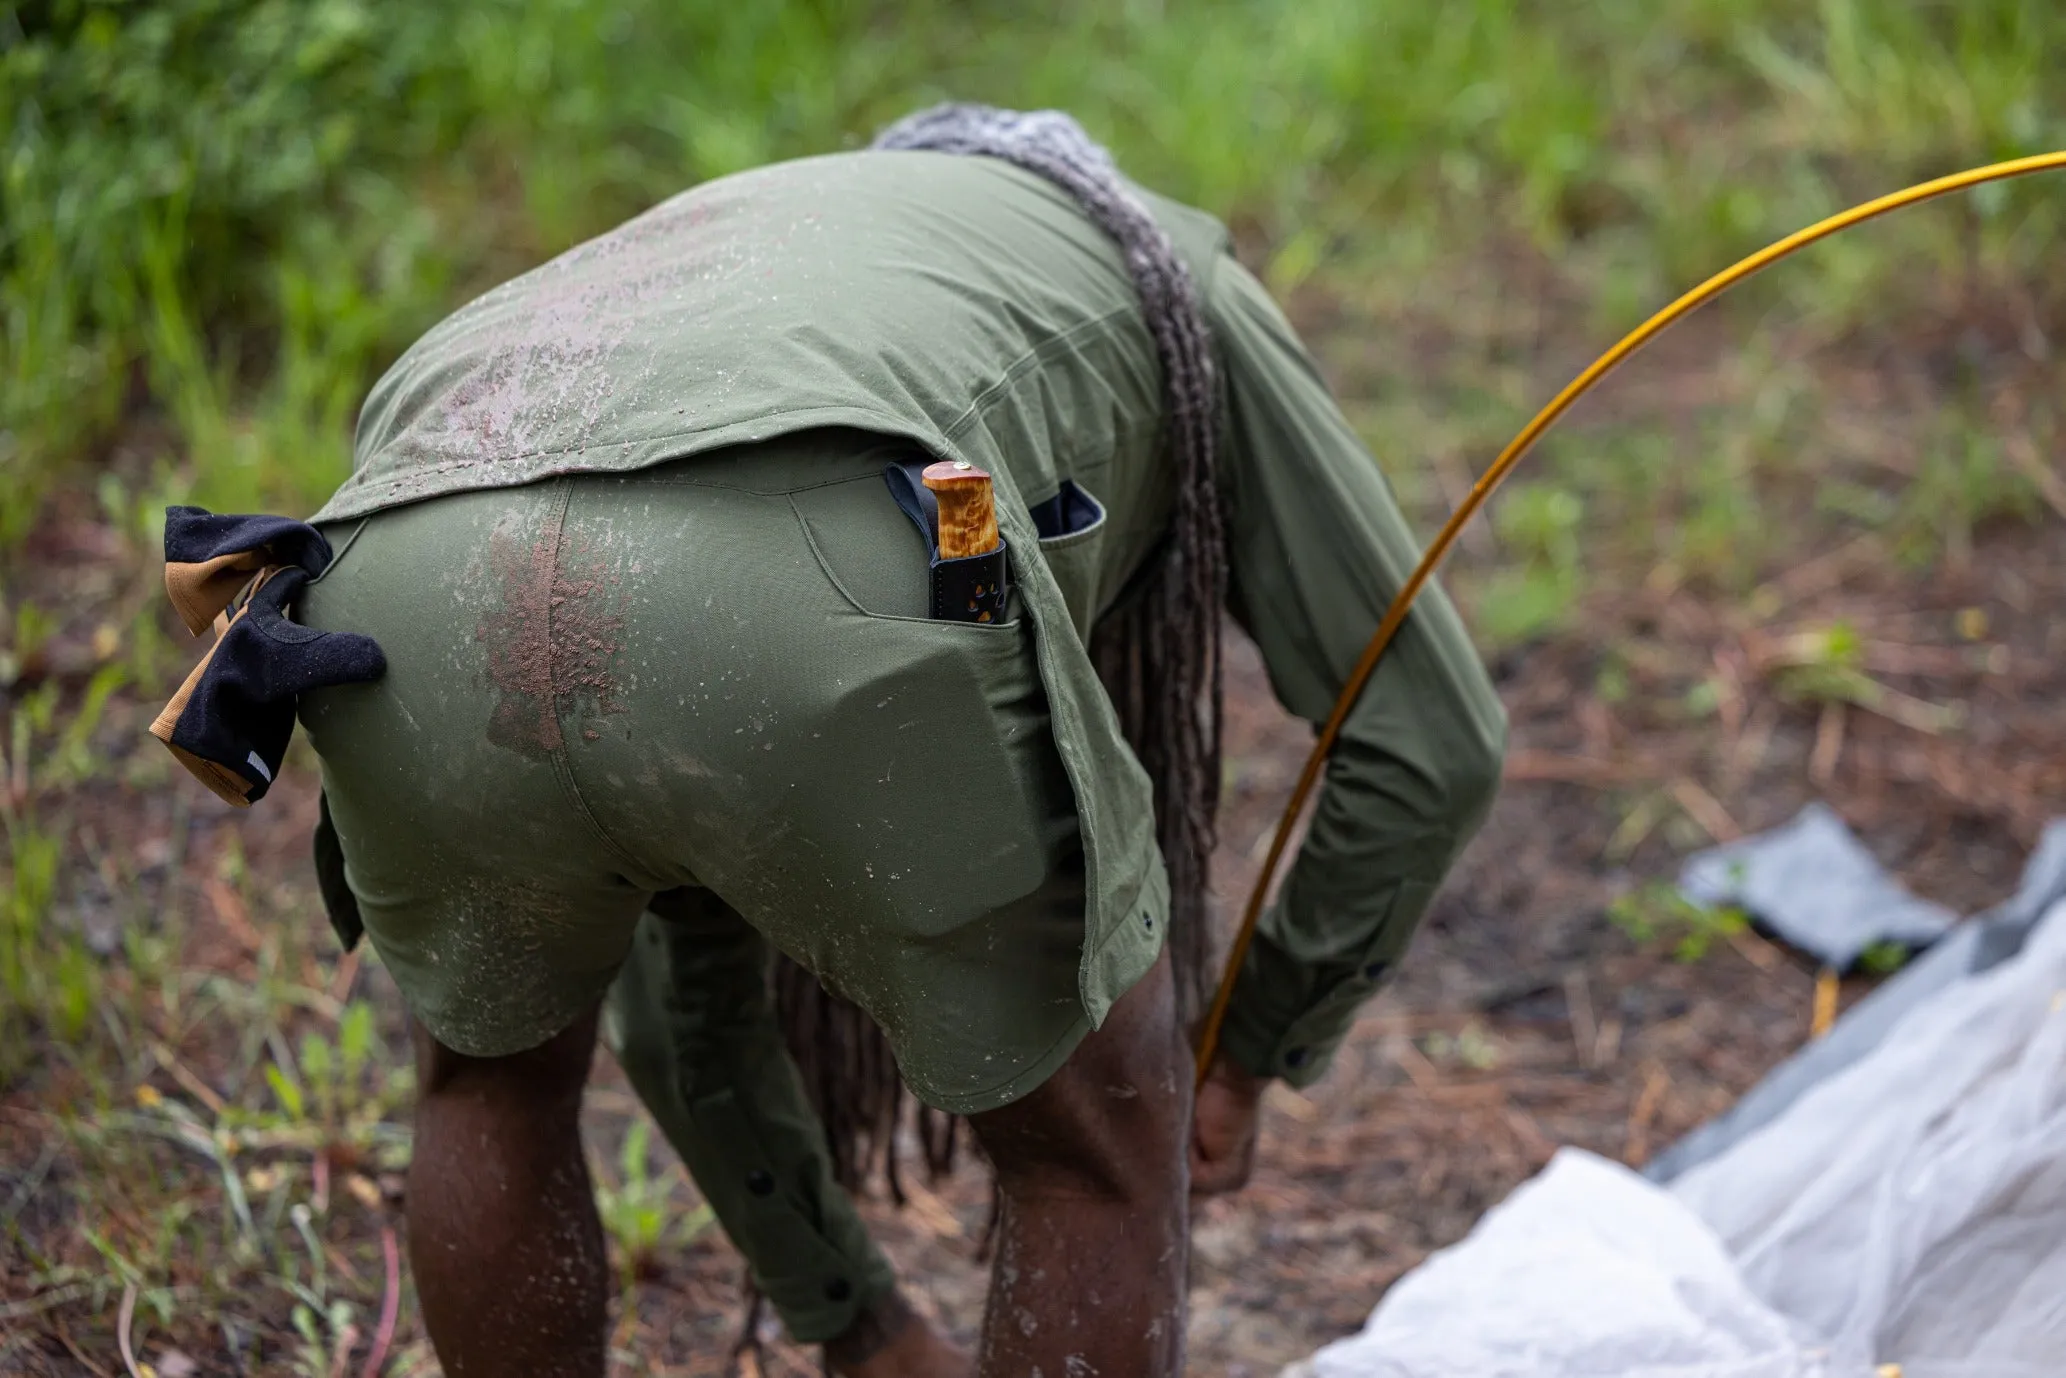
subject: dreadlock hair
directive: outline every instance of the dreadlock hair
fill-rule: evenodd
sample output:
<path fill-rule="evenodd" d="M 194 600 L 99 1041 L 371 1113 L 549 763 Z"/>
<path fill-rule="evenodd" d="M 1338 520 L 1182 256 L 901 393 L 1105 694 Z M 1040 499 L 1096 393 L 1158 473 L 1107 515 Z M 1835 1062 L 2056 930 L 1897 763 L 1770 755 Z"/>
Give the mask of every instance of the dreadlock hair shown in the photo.
<path fill-rule="evenodd" d="M 872 147 L 996 157 L 1040 176 L 1067 192 L 1119 248 L 1161 365 L 1167 448 L 1177 473 L 1170 535 L 1121 600 L 1100 622 L 1089 650 L 1125 737 L 1151 780 L 1158 842 L 1172 888 L 1168 933 L 1181 1013 L 1186 1024 L 1202 1005 L 1211 942 L 1205 901 L 1221 775 L 1222 668 L 1219 618 L 1226 591 L 1224 536 L 1216 476 L 1217 386 L 1208 335 L 1191 278 L 1169 239 L 1105 151 L 1072 118 L 1055 110 L 1024 113 L 950 102 L 910 116 L 879 133 Z M 781 958 L 776 975 L 777 1006 L 787 1040 L 826 1129 L 837 1179 L 854 1188 L 879 1166 L 901 1204 L 897 1138 L 906 1094 L 884 1036 L 860 1009 L 829 993 L 805 970 Z M 921 1106 L 915 1124 L 925 1165 L 936 1175 L 951 1168 L 956 1144 L 954 1121 Z"/>
<path fill-rule="evenodd" d="M 798 1066 L 807 1094 L 825 1129 L 833 1177 L 843 1187 L 855 1191 L 879 1171 L 895 1204 L 904 1204 L 898 1138 L 907 1096 L 886 1037 L 860 1007 L 825 990 L 808 970 L 783 956 L 777 960 L 774 983 L 777 1012 L 791 1056 Z M 934 1179 L 951 1169 L 959 1135 L 957 1119 L 919 1103 L 913 1121 L 922 1164 Z"/>
<path fill-rule="evenodd" d="M 1018 112 L 951 102 L 913 115 L 881 132 L 872 146 L 997 157 L 1044 178 L 1066 191 L 1117 244 L 1137 294 L 1162 370 L 1166 441 L 1177 473 L 1171 538 L 1128 599 L 1105 618 L 1093 640 L 1094 663 L 1118 715 L 1122 731 L 1153 783 L 1157 836 L 1171 884 L 1170 942 L 1186 1015 L 1198 1004 L 1209 946 L 1206 892 L 1220 782 L 1222 669 L 1219 627 L 1226 586 L 1224 537 L 1216 478 L 1217 392 L 1210 342 L 1190 275 L 1167 236 L 1103 149 L 1071 117 L 1058 111 Z"/>

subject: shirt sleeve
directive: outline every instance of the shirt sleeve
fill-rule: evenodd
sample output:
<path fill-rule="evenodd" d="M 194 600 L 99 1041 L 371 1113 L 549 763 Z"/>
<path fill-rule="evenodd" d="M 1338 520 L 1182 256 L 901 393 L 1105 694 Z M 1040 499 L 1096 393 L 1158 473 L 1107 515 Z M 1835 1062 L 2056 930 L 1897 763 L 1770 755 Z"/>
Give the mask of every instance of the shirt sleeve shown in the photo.
<path fill-rule="evenodd" d="M 1347 720 L 1327 765 L 1308 832 L 1280 895 L 1261 921 L 1229 1008 L 1221 1045 L 1238 1066 L 1303 1087 L 1321 1077 L 1361 1005 L 1396 964 L 1441 880 L 1488 811 L 1497 788 L 1506 741 L 1505 714 L 1451 601 L 1432 583 L 1423 593 Z M 1275 695 L 1289 711 L 1317 725 L 1325 719 L 1349 673 L 1421 553 L 1375 460 L 1359 441 L 1294 332 L 1257 280 L 1229 257 L 1220 258 L 1205 294 L 1225 380 L 1228 416 L 1221 470 L 1229 542 L 1230 610 L 1260 648 Z"/>

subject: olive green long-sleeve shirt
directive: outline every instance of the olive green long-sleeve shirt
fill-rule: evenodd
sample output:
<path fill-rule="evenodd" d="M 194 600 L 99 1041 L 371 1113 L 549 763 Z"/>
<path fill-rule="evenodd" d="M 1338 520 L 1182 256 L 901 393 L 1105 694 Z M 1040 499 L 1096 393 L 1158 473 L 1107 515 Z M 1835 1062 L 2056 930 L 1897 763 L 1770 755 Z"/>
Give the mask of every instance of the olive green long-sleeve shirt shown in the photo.
<path fill-rule="evenodd" d="M 1137 920 L 1165 895 L 1147 779 L 1125 744 L 1085 651 L 1089 632 L 1166 530 L 1175 479 L 1161 437 L 1159 364 L 1117 249 L 1061 191 L 997 161 L 940 154 L 865 152 L 779 164 L 701 186 L 481 298 L 432 330 L 380 381 L 362 414 L 353 474 L 315 521 L 337 521 L 448 493 L 521 484 L 561 473 L 629 470 L 789 433 L 836 426 L 889 435 L 990 470 L 1083 834 L 1087 893 L 1080 995 L 1094 1023 L 1145 963 L 1160 935 Z M 1246 967 L 1224 1039 L 1242 1064 L 1302 1084 L 1319 1075 L 1359 1004 L 1403 948 L 1437 884 L 1489 806 L 1504 740 L 1501 711 L 1452 607 L 1429 589 L 1344 730 L 1303 849 Z M 1233 611 L 1259 643 L 1277 695 L 1293 713 L 1318 721 L 1418 553 L 1389 492 L 1280 313 L 1228 253 L 1225 229 L 1203 213 L 1149 197 L 1200 285 L 1225 383 L 1224 458 Z M 1042 542 L 1028 512 L 1067 480 L 1092 493 L 1108 513 L 1098 528 Z"/>
<path fill-rule="evenodd" d="M 1264 916 L 1230 1007 L 1222 1044 L 1246 1068 L 1304 1086 L 1319 1077 L 1361 1003 L 1395 965 L 1439 883 L 1486 813 L 1498 784 L 1505 732 L 1503 713 L 1453 607 L 1437 587 L 1426 590 L 1347 720 L 1333 750 L 1308 832 L 1276 906 Z M 1327 717 L 1342 684 L 1420 553 L 1381 474 L 1337 408 L 1307 353 L 1257 282 L 1231 261 L 1222 260 L 1208 290 L 1210 317 L 1227 381 L 1231 443 L 1225 460 L 1233 612 L 1260 648 L 1275 694 L 1288 710 L 1316 724 Z"/>

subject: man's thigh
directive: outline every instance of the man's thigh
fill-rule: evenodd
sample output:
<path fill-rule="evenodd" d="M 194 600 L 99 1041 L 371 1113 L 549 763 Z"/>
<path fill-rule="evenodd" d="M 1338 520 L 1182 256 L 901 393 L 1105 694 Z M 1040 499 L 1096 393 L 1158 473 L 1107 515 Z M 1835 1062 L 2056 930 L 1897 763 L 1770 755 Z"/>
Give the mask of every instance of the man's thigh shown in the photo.
<path fill-rule="evenodd" d="M 1177 1030 L 1169 959 L 1166 954 L 1114 1005 L 1104 1023 L 1053 1076 L 1023 1100 L 972 1119 L 973 1128 L 998 1174 L 1003 1211 L 983 1340 L 984 1373 L 1085 1372 L 1173 1375 L 1181 1371 L 1185 1329 L 1183 1303 L 1188 1261 L 1188 1190 L 1185 1147 L 1191 1083 Z"/>
<path fill-rule="evenodd" d="M 1145 976 L 1113 1006 L 1102 1026 L 1082 1040 L 1065 1062 L 1035 1090 L 1011 1104 L 971 1118 L 971 1124 L 1001 1179 L 1061 1193 L 1126 1200 L 1183 1199 L 1187 1194 L 1186 1130 L 1190 1113 L 1192 1076 L 1177 1017 L 1169 956 L 1165 953 Z"/>

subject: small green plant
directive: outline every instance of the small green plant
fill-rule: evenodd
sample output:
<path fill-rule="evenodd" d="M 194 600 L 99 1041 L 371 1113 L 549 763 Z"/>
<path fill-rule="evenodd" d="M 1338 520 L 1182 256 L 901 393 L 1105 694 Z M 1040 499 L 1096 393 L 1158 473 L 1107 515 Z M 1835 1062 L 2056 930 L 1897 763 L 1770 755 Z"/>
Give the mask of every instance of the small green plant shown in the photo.
<path fill-rule="evenodd" d="M 1858 960 L 1859 968 L 1871 975 L 1884 977 L 1899 971 L 1908 961 L 1911 954 L 1909 948 L 1903 944 L 1889 941 L 1880 941 L 1867 946 L 1860 954 Z"/>
<path fill-rule="evenodd" d="M 1915 476 L 1902 494 L 1892 522 L 1895 555 L 1913 567 L 1926 568 L 1944 558 L 1961 565 L 1972 556 L 1975 528 L 1997 517 L 2033 517 L 2040 509 L 2037 486 L 2009 460 L 1997 428 L 1980 418 L 1945 418 L 1939 435 L 1932 437 L 1921 455 Z"/>
<path fill-rule="evenodd" d="M 1595 675 L 1594 693 L 1604 704 L 1617 705 L 1627 701 L 1632 693 L 1630 666 L 1625 656 L 1617 649 L 1612 649 L 1603 657 Z"/>
<path fill-rule="evenodd" d="M 1775 664 L 1775 684 L 1784 695 L 1810 703 L 1835 702 L 1856 703 L 1872 695 L 1871 681 L 1864 671 L 1864 642 L 1853 626 L 1846 621 L 1838 621 L 1826 627 L 1790 636 Z"/>
<path fill-rule="evenodd" d="M 1839 621 L 1827 627 L 1797 633 L 1784 639 L 1771 660 L 1773 683 L 1782 695 L 1807 704 L 1839 703 L 1859 706 L 1922 732 L 1934 734 L 1952 730 L 1965 719 L 1960 706 L 1934 704 L 1894 690 L 1865 671 L 1865 642 L 1848 622 Z"/>
<path fill-rule="evenodd" d="M 1440 1031 L 1428 1034 L 1421 1044 L 1424 1055 L 1435 1061 L 1454 1061 L 1473 1071 L 1486 1072 L 1496 1069 L 1501 1059 L 1501 1049 L 1496 1039 L 1477 1020 L 1471 1020 L 1454 1035 Z"/>
<path fill-rule="evenodd" d="M 1634 941 L 1645 946 L 1661 942 L 1669 945 L 1675 961 L 1690 964 L 1703 960 L 1717 940 L 1727 940 L 1749 930 L 1749 918 L 1742 910 L 1732 907 L 1709 908 L 1691 900 L 1675 887 L 1662 882 L 1647 885 L 1618 898 L 1608 907 L 1608 918 Z"/>
<path fill-rule="evenodd" d="M 707 1202 L 683 1214 L 674 1203 L 672 1184 L 666 1177 L 653 1175 L 650 1170 L 651 1125 L 644 1117 L 636 1117 L 629 1123 L 618 1157 L 618 1181 L 612 1184 L 597 1172 L 597 1203 L 608 1235 L 614 1243 L 628 1280 L 654 1271 L 664 1251 L 686 1247 L 714 1218 Z"/>
<path fill-rule="evenodd" d="M 58 620 L 50 612 L 34 603 L 24 601 L 14 609 L 13 623 L 6 646 L 0 649 L 0 682 L 12 683 L 58 628 Z"/>
<path fill-rule="evenodd" d="M 345 1360 L 359 1335 L 353 1320 L 357 1310 L 349 1300 L 331 1296 L 324 1247 L 315 1230 L 313 1214 L 307 1205 L 298 1203 L 289 1210 L 289 1218 L 310 1259 L 307 1282 L 300 1280 L 299 1271 L 284 1254 L 282 1261 L 287 1270 L 282 1282 L 294 1299 L 290 1314 L 291 1323 L 302 1342 L 297 1358 L 296 1372 L 306 1378 L 329 1378 L 343 1369 Z"/>
<path fill-rule="evenodd" d="M 315 1029 L 304 1034 L 300 1043 L 298 1061 L 312 1097 L 314 1117 L 331 1133 L 338 1132 L 359 1101 L 364 1073 L 372 1044 L 373 1012 L 371 1006 L 361 1000 L 348 1005 L 340 1017 L 334 1042 Z M 296 1098 L 291 1114 L 301 1114 L 301 1100 L 297 1089 L 289 1085 L 288 1093 Z"/>
<path fill-rule="evenodd" d="M 0 822 L 5 868 L 0 874 L 0 1086 L 10 1082 L 37 1060 L 38 1030 L 61 1048 L 75 1048 L 89 1026 L 100 995 L 100 972 L 80 933 L 51 919 L 65 839 L 62 830 L 46 827 L 26 812 L 3 811 Z"/>
<path fill-rule="evenodd" d="M 1496 509 L 1494 526 L 1504 541 L 1512 563 L 1487 580 L 1479 601 L 1479 620 L 1484 634 L 1496 645 L 1523 642 L 1563 626 L 1582 587 L 1581 548 L 1578 534 L 1586 513 L 1584 503 L 1576 493 L 1562 486 L 1538 483 L 1520 485 L 1509 491 Z"/>

